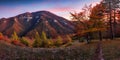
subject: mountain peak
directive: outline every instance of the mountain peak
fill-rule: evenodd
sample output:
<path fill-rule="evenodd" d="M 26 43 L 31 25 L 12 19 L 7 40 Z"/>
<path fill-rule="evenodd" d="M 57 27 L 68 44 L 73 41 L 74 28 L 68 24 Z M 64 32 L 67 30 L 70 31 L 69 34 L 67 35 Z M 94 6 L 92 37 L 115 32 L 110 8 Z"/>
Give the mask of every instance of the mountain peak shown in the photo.
<path fill-rule="evenodd" d="M 11 18 L 3 19 L 7 22 L 5 23 L 1 23 L 0 26 L 1 29 L 2 27 L 2 31 L 0 28 L 0 33 L 1 32 L 5 34 L 10 36 L 12 33 L 13 32 L 15 31 L 19 36 L 28 36 L 32 37 L 34 36 L 36 31 L 38 31 L 40 35 L 41 34 L 43 30 L 47 35 L 47 36 L 51 37 L 55 37 L 59 35 L 64 35 L 74 33 L 74 27 L 72 23 L 66 19 L 58 16 L 48 11 L 38 11 L 36 12 L 31 12 L 33 13 L 28 12 L 15 16 Z M 3 27 L 4 25 L 4 29 Z M 19 30 L 18 28 L 19 26 Z"/>
<path fill-rule="evenodd" d="M 49 13 L 47 12 L 51 13 L 49 11 L 43 10 L 41 11 L 37 11 L 32 13 Z"/>

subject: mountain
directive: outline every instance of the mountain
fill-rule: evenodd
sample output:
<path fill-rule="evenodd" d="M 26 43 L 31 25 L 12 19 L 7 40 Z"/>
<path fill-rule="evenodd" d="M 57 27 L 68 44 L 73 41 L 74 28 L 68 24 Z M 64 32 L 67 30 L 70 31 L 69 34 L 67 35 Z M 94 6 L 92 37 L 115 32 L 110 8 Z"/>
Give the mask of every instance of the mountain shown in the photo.
<path fill-rule="evenodd" d="M 37 31 L 40 35 L 42 31 L 46 32 L 47 36 L 50 37 L 55 37 L 59 35 L 63 35 L 70 34 L 74 33 L 75 29 L 74 24 L 69 21 L 66 19 L 62 17 L 60 17 L 48 11 L 39 11 L 35 12 L 31 12 L 33 13 L 28 12 L 15 16 L 16 17 L 4 18 L 0 19 L 0 29 L 1 27 L 0 32 L 1 32 L 5 35 L 11 36 L 11 33 L 12 35 L 14 31 L 20 36 L 27 36 L 31 37 L 34 36 L 36 31 Z"/>

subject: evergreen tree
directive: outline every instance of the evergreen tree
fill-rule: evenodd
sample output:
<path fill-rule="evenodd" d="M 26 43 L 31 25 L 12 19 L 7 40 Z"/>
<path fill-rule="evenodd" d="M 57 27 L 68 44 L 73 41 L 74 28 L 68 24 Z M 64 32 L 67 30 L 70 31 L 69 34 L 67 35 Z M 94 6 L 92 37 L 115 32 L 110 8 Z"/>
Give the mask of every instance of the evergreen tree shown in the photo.
<path fill-rule="evenodd" d="M 18 36 L 16 32 L 15 31 L 12 35 L 12 39 L 11 37 L 12 41 L 11 42 L 12 44 L 22 46 L 22 44 L 21 44 Z"/>
<path fill-rule="evenodd" d="M 42 40 L 42 45 L 43 47 L 47 47 L 48 45 L 48 41 L 47 36 L 45 32 L 42 32 L 41 38 Z"/>
<path fill-rule="evenodd" d="M 12 35 L 12 40 L 19 40 L 19 38 L 16 32 L 15 31 Z"/>
<path fill-rule="evenodd" d="M 42 45 L 42 41 L 38 32 L 36 32 L 35 39 L 33 43 L 33 47 L 41 47 Z"/>
<path fill-rule="evenodd" d="M 41 39 L 46 40 L 47 40 L 47 37 L 45 32 L 43 30 L 41 37 Z"/>

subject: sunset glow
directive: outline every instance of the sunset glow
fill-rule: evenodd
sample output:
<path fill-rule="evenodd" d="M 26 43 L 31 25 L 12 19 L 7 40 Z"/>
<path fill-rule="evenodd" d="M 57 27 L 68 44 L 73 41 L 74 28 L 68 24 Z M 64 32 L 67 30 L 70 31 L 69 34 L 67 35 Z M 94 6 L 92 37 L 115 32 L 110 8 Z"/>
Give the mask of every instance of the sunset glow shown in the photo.
<path fill-rule="evenodd" d="M 75 0 L 77 1 L 73 0 L 10 0 L 12 1 L 6 0 L 1 0 L 0 3 L 0 14 L 1 12 L 0 17 L 1 18 L 5 17 L 6 18 L 18 15 L 19 14 L 27 12 L 32 12 L 44 10 L 49 11 L 53 13 L 63 17 L 67 19 L 70 19 L 70 15 L 69 12 L 75 12 L 73 11 L 80 12 L 81 10 L 81 9 L 85 4 L 88 5 L 90 4 L 95 5 L 95 4 L 100 2 L 102 0 Z"/>

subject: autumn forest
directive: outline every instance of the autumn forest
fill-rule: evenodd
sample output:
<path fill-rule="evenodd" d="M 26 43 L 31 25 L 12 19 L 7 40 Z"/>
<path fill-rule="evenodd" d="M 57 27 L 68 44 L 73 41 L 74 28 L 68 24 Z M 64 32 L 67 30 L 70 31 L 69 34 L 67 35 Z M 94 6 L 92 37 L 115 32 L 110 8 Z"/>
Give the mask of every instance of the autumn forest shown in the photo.
<path fill-rule="evenodd" d="M 63 17 L 61 17 L 55 14 L 50 12 L 51 11 L 44 10 L 33 12 L 26 12 L 12 17 L 6 18 L 1 18 L 0 21 L 0 60 L 119 60 L 120 58 L 120 45 L 119 47 L 120 41 L 120 1 L 118 0 L 101 0 L 100 2 L 95 4 L 96 5 L 90 4 L 86 4 L 85 3 L 80 12 L 77 11 L 71 12 L 68 11 L 70 16 L 70 20 L 67 19 Z"/>

